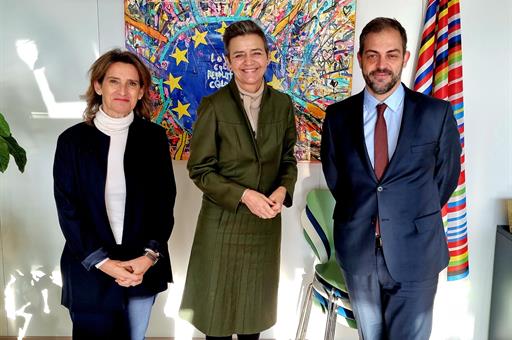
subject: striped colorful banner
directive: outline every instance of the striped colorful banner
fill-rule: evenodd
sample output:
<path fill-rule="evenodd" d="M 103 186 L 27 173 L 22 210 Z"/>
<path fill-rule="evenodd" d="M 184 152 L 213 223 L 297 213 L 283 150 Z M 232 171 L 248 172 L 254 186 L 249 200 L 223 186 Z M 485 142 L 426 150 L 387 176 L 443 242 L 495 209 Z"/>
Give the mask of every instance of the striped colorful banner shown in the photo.
<path fill-rule="evenodd" d="M 452 105 L 460 134 L 460 139 L 463 151 L 461 157 L 461 171 L 458 186 L 447 204 L 443 209 L 443 217 L 450 255 L 450 260 L 447 272 L 448 281 L 458 280 L 468 276 L 469 272 L 466 205 L 465 166 L 464 135 L 464 120 L 462 65 L 461 29 L 459 0 L 427 0 L 428 2 L 421 44 L 419 52 L 417 69 L 414 88 L 415 90 L 434 97 L 450 101 Z"/>

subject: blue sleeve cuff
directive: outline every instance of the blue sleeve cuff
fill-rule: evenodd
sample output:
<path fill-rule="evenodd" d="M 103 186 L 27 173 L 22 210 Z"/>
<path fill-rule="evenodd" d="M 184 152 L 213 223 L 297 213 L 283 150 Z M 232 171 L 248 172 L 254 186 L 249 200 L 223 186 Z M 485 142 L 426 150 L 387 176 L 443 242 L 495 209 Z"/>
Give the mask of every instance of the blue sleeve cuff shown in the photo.
<path fill-rule="evenodd" d="M 160 257 L 163 258 L 162 252 L 160 248 L 160 244 L 158 241 L 154 240 L 149 240 L 147 243 L 145 248 L 148 248 L 154 251 L 159 253 Z"/>
<path fill-rule="evenodd" d="M 103 260 L 108 257 L 108 254 L 103 248 L 99 248 L 88 256 L 81 262 L 82 264 L 88 271 L 94 266 Z"/>

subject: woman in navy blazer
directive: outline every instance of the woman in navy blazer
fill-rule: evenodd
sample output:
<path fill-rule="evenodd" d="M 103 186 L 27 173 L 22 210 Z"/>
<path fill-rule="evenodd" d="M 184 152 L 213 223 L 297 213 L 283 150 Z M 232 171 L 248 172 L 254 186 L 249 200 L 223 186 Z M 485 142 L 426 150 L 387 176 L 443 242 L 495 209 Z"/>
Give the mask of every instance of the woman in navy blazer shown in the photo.
<path fill-rule="evenodd" d="M 100 57 L 90 68 L 90 84 L 85 97 L 87 105 L 84 115 L 85 121 L 65 130 L 58 139 L 54 163 L 54 192 L 60 225 L 66 241 L 61 259 L 61 270 L 63 279 L 62 304 L 69 309 L 73 325 L 73 339 L 121 338 L 126 339 L 143 339 L 156 293 L 166 290 L 172 276 L 167 243 L 174 223 L 173 212 L 176 190 L 166 133 L 164 129 L 149 120 L 151 105 L 149 97 L 150 74 L 144 64 L 132 53 L 113 49 Z"/>

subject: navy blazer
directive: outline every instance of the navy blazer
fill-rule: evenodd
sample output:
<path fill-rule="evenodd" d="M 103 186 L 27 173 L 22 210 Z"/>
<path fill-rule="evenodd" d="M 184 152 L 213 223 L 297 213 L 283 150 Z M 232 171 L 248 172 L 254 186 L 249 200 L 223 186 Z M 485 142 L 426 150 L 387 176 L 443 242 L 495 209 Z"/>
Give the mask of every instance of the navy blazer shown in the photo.
<path fill-rule="evenodd" d="M 61 271 L 63 279 L 62 304 L 73 311 L 107 311 L 124 309 L 127 296 L 150 296 L 167 289 L 167 283 L 173 281 L 167 243 L 174 224 L 173 212 L 176 190 L 166 133 L 162 127 L 135 116 L 129 128 L 124 158 L 124 166 L 126 185 L 126 201 L 122 245 L 117 245 L 110 226 L 105 205 L 105 188 L 110 137 L 104 134 L 93 125 L 80 123 L 64 131 L 58 139 L 54 163 L 54 192 L 60 225 L 66 241 L 61 259 Z M 102 257 L 118 260 L 129 260 L 143 255 L 145 247 L 159 252 L 161 256 L 158 262 L 146 272 L 140 285 L 128 288 L 119 286 L 113 278 L 102 272 L 94 266 Z"/>
<path fill-rule="evenodd" d="M 334 235 L 336 255 L 343 269 L 352 274 L 366 274 L 375 268 L 375 219 L 379 217 L 383 247 L 383 252 L 389 272 L 395 281 L 419 281 L 435 277 L 448 264 L 449 256 L 440 210 L 446 203 L 457 185 L 460 172 L 460 162 L 461 148 L 456 121 L 450 103 L 409 90 L 405 87 L 404 110 L 396 149 L 381 180 L 377 180 L 366 149 L 363 122 L 363 92 L 328 107 L 323 125 L 321 149 L 321 159 L 327 184 L 336 201 L 334 216 Z"/>

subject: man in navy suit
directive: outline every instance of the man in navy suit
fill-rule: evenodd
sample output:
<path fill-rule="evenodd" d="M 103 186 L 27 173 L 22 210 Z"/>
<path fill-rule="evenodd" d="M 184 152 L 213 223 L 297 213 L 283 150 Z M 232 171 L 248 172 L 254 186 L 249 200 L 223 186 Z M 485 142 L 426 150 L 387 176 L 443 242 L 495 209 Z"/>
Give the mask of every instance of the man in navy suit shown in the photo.
<path fill-rule="evenodd" d="M 334 215 L 334 236 L 337 259 L 343 271 L 361 339 L 428 339 L 431 332 L 433 306 L 439 272 L 448 265 L 449 257 L 441 214 L 441 210 L 458 184 L 461 149 L 457 124 L 449 103 L 410 90 L 400 82 L 402 70 L 406 65 L 410 55 L 406 48 L 407 39 L 405 30 L 397 20 L 388 18 L 376 18 L 365 26 L 360 37 L 360 49 L 357 56 L 366 84 L 364 91 L 327 108 L 322 135 L 321 158 L 327 184 L 336 200 Z"/>

